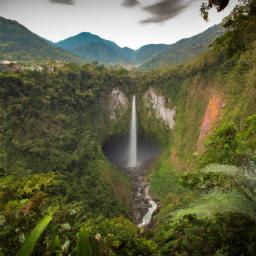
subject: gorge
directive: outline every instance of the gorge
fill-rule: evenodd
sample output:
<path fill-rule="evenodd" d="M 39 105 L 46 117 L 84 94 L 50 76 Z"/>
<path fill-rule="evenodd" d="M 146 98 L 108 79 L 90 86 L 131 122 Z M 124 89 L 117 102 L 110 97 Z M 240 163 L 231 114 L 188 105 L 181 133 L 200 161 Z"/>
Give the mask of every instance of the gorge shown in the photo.
<path fill-rule="evenodd" d="M 149 138 L 138 136 L 137 118 L 136 95 L 132 96 L 130 127 L 130 135 L 119 135 L 114 136 L 105 143 L 103 147 L 104 152 L 110 161 L 124 170 L 132 179 L 134 199 L 133 202 L 133 218 L 139 227 L 150 224 L 153 214 L 157 210 L 157 205 L 150 196 L 149 189 L 149 184 L 144 177 L 148 169 L 155 159 L 160 153 L 161 149 L 160 144 Z"/>

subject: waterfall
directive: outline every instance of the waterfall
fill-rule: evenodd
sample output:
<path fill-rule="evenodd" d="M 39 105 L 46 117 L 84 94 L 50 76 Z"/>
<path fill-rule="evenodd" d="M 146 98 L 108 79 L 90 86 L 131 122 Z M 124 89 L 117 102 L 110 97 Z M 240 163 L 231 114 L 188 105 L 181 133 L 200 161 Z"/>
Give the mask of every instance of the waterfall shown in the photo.
<path fill-rule="evenodd" d="M 131 121 L 130 128 L 129 154 L 128 167 L 129 168 L 136 168 L 138 167 L 137 154 L 137 121 L 136 100 L 136 96 L 133 96 L 132 103 Z M 139 183 L 140 183 L 139 188 L 137 194 L 140 197 L 141 194 L 147 202 L 148 206 L 148 209 L 146 213 L 143 217 L 141 221 L 138 225 L 140 227 L 146 226 L 146 225 L 150 224 L 153 215 L 157 208 L 157 203 L 150 197 L 149 190 L 149 184 L 142 181 L 145 179 L 138 177 Z"/>
<path fill-rule="evenodd" d="M 133 96 L 132 105 L 131 122 L 130 129 L 130 133 L 129 152 L 129 157 L 128 166 L 129 168 L 133 168 L 137 167 L 137 120 L 136 101 L 136 96 Z"/>

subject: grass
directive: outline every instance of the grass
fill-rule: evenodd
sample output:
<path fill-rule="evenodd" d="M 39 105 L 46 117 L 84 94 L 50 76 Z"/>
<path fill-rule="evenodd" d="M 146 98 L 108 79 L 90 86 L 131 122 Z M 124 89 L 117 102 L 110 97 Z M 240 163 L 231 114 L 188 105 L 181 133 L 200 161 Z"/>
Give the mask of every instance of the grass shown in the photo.
<path fill-rule="evenodd" d="M 169 193 L 180 194 L 184 193 L 186 191 L 185 190 L 181 183 L 181 179 L 173 167 L 170 162 L 170 158 L 168 150 L 167 152 L 166 152 L 162 155 L 155 165 L 154 169 L 149 177 L 150 184 L 152 193 L 156 196 L 161 200 L 165 199 Z"/>
<path fill-rule="evenodd" d="M 97 167 L 100 171 L 100 177 L 109 187 L 111 191 L 118 199 L 123 205 L 123 207 L 127 207 L 126 208 L 127 213 L 131 207 L 132 201 L 132 187 L 131 182 L 128 176 L 121 170 L 114 166 L 106 160 L 98 160 L 97 163 Z"/>

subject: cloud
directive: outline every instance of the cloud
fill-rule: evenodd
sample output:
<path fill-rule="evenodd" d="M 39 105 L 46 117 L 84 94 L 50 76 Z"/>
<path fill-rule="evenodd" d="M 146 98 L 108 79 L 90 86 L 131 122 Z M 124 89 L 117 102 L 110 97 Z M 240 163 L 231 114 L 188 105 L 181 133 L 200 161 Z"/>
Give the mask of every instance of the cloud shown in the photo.
<path fill-rule="evenodd" d="M 49 0 L 50 2 L 55 3 L 66 4 L 73 5 L 74 4 L 74 0 Z"/>
<path fill-rule="evenodd" d="M 141 21 L 141 23 L 155 23 L 162 22 L 174 17 L 184 10 L 184 9 L 190 5 L 191 1 L 187 2 L 185 2 L 181 0 L 164 0 L 162 1 L 149 6 L 144 7 L 143 9 L 151 14 L 153 16 Z"/>
<path fill-rule="evenodd" d="M 140 4 L 139 3 L 137 0 L 124 0 L 123 3 L 124 6 L 129 7 L 133 7 Z"/>
<path fill-rule="evenodd" d="M 145 5 L 141 5 L 141 8 L 145 11 L 151 14 L 151 17 L 148 18 L 141 21 L 141 23 L 156 23 L 165 21 L 176 16 L 181 12 L 187 8 L 191 3 L 195 1 L 200 1 L 198 0 L 155 0 L 155 3 L 154 3 L 150 5 L 143 6 Z M 127 7 L 133 7 L 137 5 L 140 5 L 140 2 L 136 0 L 123 0 L 123 5 Z"/>

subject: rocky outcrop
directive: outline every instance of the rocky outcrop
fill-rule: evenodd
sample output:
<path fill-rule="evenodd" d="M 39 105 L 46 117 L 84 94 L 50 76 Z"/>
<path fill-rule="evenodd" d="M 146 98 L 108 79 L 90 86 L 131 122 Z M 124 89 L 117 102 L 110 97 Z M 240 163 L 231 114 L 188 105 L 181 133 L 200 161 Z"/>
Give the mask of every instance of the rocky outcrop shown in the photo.
<path fill-rule="evenodd" d="M 129 105 L 129 101 L 126 95 L 118 88 L 114 88 L 111 92 L 109 96 L 110 114 L 110 119 L 116 119 L 119 111 L 121 110 L 125 110 L 127 109 Z"/>
<path fill-rule="evenodd" d="M 134 191 L 134 201 L 132 210 L 134 223 L 135 222 L 139 227 L 145 227 L 150 225 L 153 217 L 158 208 L 158 203 L 154 201 L 150 194 L 150 184 L 146 181 L 145 177 L 147 172 L 152 168 L 152 164 L 154 163 L 155 159 L 156 158 L 152 158 L 147 161 L 141 165 L 140 165 L 136 168 L 128 169 L 126 170 L 129 174 L 132 180 L 133 187 Z"/>
<path fill-rule="evenodd" d="M 167 107 L 166 106 L 166 99 L 162 96 L 157 94 L 155 90 L 152 88 L 151 88 L 145 93 L 144 98 L 148 106 L 152 107 L 155 112 L 157 118 L 161 119 L 166 125 L 169 129 L 173 129 L 175 125 L 175 120 L 176 110 L 175 108 L 171 109 Z"/>

